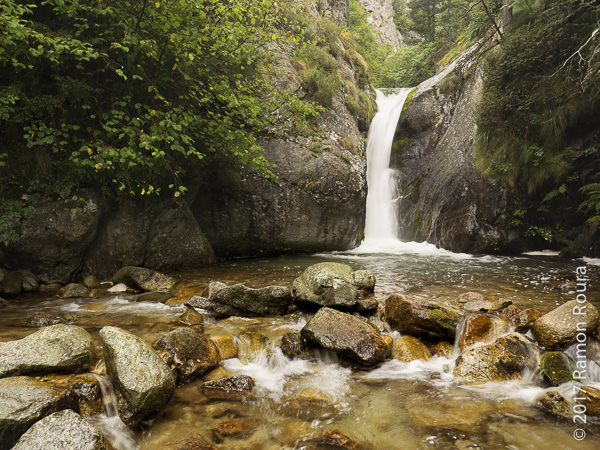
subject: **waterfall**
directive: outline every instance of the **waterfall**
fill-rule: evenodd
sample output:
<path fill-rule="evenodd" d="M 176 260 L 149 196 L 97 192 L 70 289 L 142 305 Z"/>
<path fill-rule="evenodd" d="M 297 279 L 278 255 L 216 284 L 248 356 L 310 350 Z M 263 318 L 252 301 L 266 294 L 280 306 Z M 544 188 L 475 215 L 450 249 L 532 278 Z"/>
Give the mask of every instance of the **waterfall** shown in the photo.
<path fill-rule="evenodd" d="M 398 245 L 397 231 L 395 175 L 395 171 L 389 167 L 392 144 L 396 128 L 406 99 L 411 90 L 410 88 L 390 90 L 377 90 L 377 101 L 378 111 L 371 124 L 368 137 L 367 152 L 367 176 L 368 192 L 366 204 L 366 217 L 365 240 L 362 246 L 369 247 L 393 247 Z"/>

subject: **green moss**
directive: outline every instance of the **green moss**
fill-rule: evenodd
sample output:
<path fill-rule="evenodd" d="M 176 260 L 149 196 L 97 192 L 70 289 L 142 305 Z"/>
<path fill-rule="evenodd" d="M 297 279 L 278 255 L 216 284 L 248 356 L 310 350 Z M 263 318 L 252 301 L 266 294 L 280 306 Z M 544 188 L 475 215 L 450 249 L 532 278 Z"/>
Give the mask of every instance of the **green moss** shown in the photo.
<path fill-rule="evenodd" d="M 435 309 L 430 311 L 427 315 L 427 319 L 431 320 L 435 322 L 440 326 L 450 331 L 455 331 L 461 316 L 457 313 L 450 311 L 446 311 L 439 309 Z"/>
<path fill-rule="evenodd" d="M 404 103 L 400 117 L 399 123 L 404 115 L 406 114 L 410 105 L 415 92 L 416 92 L 417 88 L 418 87 L 414 87 L 408 95 Z M 396 131 L 398 132 L 398 127 Z"/>
<path fill-rule="evenodd" d="M 574 363 L 570 357 L 561 352 L 546 352 L 540 359 L 540 373 L 543 377 L 551 382 L 554 386 L 558 386 L 561 384 L 573 381 L 573 373 Z"/>

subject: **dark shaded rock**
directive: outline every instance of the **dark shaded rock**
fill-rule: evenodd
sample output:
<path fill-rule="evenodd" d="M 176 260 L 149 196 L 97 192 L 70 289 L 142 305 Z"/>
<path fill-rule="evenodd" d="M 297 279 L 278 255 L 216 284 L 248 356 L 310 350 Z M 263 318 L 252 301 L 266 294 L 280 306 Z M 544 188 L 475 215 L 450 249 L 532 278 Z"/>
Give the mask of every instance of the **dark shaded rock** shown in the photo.
<path fill-rule="evenodd" d="M 416 360 L 429 360 L 432 356 L 428 348 L 416 337 L 405 335 L 407 336 L 402 336 L 395 340 L 393 350 L 392 357 L 403 362 L 408 362 Z"/>
<path fill-rule="evenodd" d="M 520 310 L 513 305 L 510 305 L 500 313 L 500 316 L 506 318 L 510 324 L 514 327 L 515 331 L 525 333 L 530 329 L 538 318 L 542 315 L 540 311 L 533 309 Z"/>
<path fill-rule="evenodd" d="M 351 307 L 355 305 L 358 298 L 358 290 L 355 284 L 353 268 L 344 264 L 328 262 L 317 264 L 310 266 L 297 278 L 293 281 L 293 290 L 294 296 L 297 301 L 302 301 L 309 302 L 324 306 L 336 306 Z"/>
<path fill-rule="evenodd" d="M 363 299 L 356 301 L 356 310 L 360 313 L 366 315 L 374 313 L 378 309 L 379 303 L 374 299 L 368 299 L 362 300 Z"/>
<path fill-rule="evenodd" d="M 600 417 L 600 389 L 590 386 L 582 386 L 580 391 L 576 392 L 579 394 L 576 396 L 582 396 L 586 399 L 582 402 L 586 407 L 586 414 L 597 417 Z"/>
<path fill-rule="evenodd" d="M 203 374 L 218 365 L 220 361 L 220 357 L 218 348 L 210 338 L 195 331 L 189 328 L 178 328 L 162 337 L 155 342 L 154 346 L 157 350 L 166 351 L 172 355 L 179 381 L 185 381 Z"/>
<path fill-rule="evenodd" d="M 595 307 L 589 302 L 580 303 L 576 300 L 572 300 L 558 307 L 536 320 L 532 329 L 534 335 L 539 344 L 549 349 L 557 349 L 568 345 L 574 342 L 579 333 L 590 334 L 598 327 L 600 320 L 600 315 Z"/>
<path fill-rule="evenodd" d="M 90 335 L 82 328 L 72 325 L 54 325 L 42 329 L 20 340 L 0 343 L 0 377 L 70 371 L 75 372 L 86 370 L 90 367 L 94 354 L 94 344 Z"/>
<path fill-rule="evenodd" d="M 552 415 L 558 418 L 563 419 L 571 420 L 573 416 L 573 402 L 566 398 L 560 393 L 556 391 L 546 391 L 535 400 L 536 407 L 544 412 Z"/>
<path fill-rule="evenodd" d="M 177 284 L 177 280 L 169 276 L 153 270 L 141 267 L 126 266 L 121 269 L 114 275 L 112 280 L 114 284 L 123 283 L 132 288 L 144 291 L 148 291 L 166 293 L 170 293 L 173 288 Z"/>
<path fill-rule="evenodd" d="M 77 400 L 78 404 L 78 411 L 80 415 L 86 417 L 101 414 L 104 410 L 104 406 L 102 392 L 100 382 L 94 375 L 82 374 L 71 378 L 68 380 L 67 385 Z"/>
<path fill-rule="evenodd" d="M 94 289 L 100 287 L 101 282 L 98 278 L 92 275 L 87 275 L 84 279 L 82 283 L 86 288 L 90 289 Z"/>
<path fill-rule="evenodd" d="M 190 326 L 199 326 L 203 328 L 204 319 L 202 315 L 193 308 L 189 307 L 186 310 L 178 319 L 180 322 Z"/>
<path fill-rule="evenodd" d="M 435 340 L 446 339 L 454 339 L 457 327 L 460 321 L 461 315 L 460 311 L 441 305 L 412 297 L 394 294 L 387 298 L 385 305 L 385 319 L 392 328 L 402 333 Z"/>
<path fill-rule="evenodd" d="M 249 314 L 240 309 L 208 299 L 208 298 L 197 296 L 193 296 L 188 300 L 184 302 L 184 305 L 190 307 L 200 309 L 211 312 L 221 315 L 228 316 L 243 316 Z"/>
<path fill-rule="evenodd" d="M 67 389 L 58 388 L 41 382 L 29 377 L 13 377 L 0 380 L 0 420 L 0 450 L 10 449 L 22 435 L 26 431 L 36 422 L 52 413 L 66 409 L 77 409 L 77 402 Z"/>
<path fill-rule="evenodd" d="M 289 332 L 282 336 L 280 346 L 283 352 L 287 357 L 292 358 L 308 358 L 310 355 L 304 340 L 299 332 Z"/>
<path fill-rule="evenodd" d="M 231 336 L 225 335 L 217 335 L 210 337 L 217 347 L 219 351 L 220 358 L 221 360 L 233 358 L 237 357 L 238 353 L 238 349 L 237 345 L 235 341 Z"/>
<path fill-rule="evenodd" d="M 512 300 L 505 299 L 495 296 L 489 296 L 474 292 L 469 292 L 460 295 L 456 302 L 457 306 L 466 311 L 475 312 L 492 312 L 500 310 L 512 304 Z"/>
<path fill-rule="evenodd" d="M 22 290 L 25 292 L 34 292 L 39 290 L 39 285 L 37 277 L 31 272 L 27 270 L 19 270 L 18 272 L 22 278 Z"/>
<path fill-rule="evenodd" d="M 467 351 L 457 358 L 453 376 L 462 378 L 465 382 L 476 383 L 484 383 L 490 381 L 521 380 L 525 370 L 531 370 L 537 366 L 538 356 L 538 349 L 536 344 L 521 334 L 513 333 L 500 337 L 490 344 L 477 347 Z"/>
<path fill-rule="evenodd" d="M 100 205 L 99 196 L 88 192 L 78 194 L 79 198 L 75 200 L 52 200 L 48 198 L 41 199 L 33 204 L 18 227 L 19 239 L 16 243 L 4 248 L 6 261 L 13 267 L 20 268 L 26 268 L 39 275 L 41 281 L 46 282 L 57 279 L 68 280 L 79 270 L 86 251 L 95 238 L 102 214 L 102 209 Z M 75 208 L 79 208 L 80 212 L 74 214 L 70 212 Z"/>
<path fill-rule="evenodd" d="M 302 337 L 320 345 L 325 348 L 341 353 L 355 360 L 365 364 L 376 364 L 384 360 L 389 354 L 388 346 L 380 334 L 371 326 L 360 319 L 348 314 L 329 308 L 323 307 L 308 322 L 301 331 Z"/>
<path fill-rule="evenodd" d="M 58 296 L 65 298 L 72 298 L 87 297 L 89 292 L 87 288 L 81 284 L 75 283 L 71 283 L 58 290 Z"/>
<path fill-rule="evenodd" d="M 270 315 L 280 315 L 285 313 L 292 300 L 291 294 L 288 288 L 283 286 L 271 286 L 258 289 L 249 288 L 242 284 L 237 284 L 229 287 L 224 287 L 213 293 L 209 301 L 221 304 L 233 307 L 243 312 L 241 315 L 259 316 Z"/>
<path fill-rule="evenodd" d="M 113 450 L 112 446 L 106 437 L 91 424 L 85 420 L 78 414 L 69 409 L 49 415 L 33 425 L 19 440 L 12 450 L 49 449 L 106 450 Z"/>
<path fill-rule="evenodd" d="M 107 374 L 110 378 L 117 394 L 119 415 L 126 424 L 133 426 L 146 417 L 162 408 L 171 398 L 175 390 L 175 381 L 169 368 L 151 346 L 141 339 L 125 331 L 115 327 L 104 327 L 100 331 Z"/>
<path fill-rule="evenodd" d="M 37 312 L 29 313 L 25 319 L 25 323 L 30 326 L 34 326 L 39 327 L 60 324 L 65 324 L 73 322 L 75 318 L 72 314 L 60 315 L 39 311 Z"/>
<path fill-rule="evenodd" d="M 558 386 L 563 383 L 574 381 L 573 374 L 573 370 L 575 370 L 575 362 L 567 355 L 561 352 L 547 352 L 540 357 L 540 373 L 543 377 L 551 382 L 554 386 Z"/>
<path fill-rule="evenodd" d="M 23 280 L 21 276 L 18 272 L 13 272 L 0 268 L 0 294 L 7 297 L 11 297 L 19 295 L 22 291 L 22 286 Z"/>
<path fill-rule="evenodd" d="M 4 308 L 10 305 L 10 303 L 6 300 L 2 298 L 0 298 L 0 309 Z"/>

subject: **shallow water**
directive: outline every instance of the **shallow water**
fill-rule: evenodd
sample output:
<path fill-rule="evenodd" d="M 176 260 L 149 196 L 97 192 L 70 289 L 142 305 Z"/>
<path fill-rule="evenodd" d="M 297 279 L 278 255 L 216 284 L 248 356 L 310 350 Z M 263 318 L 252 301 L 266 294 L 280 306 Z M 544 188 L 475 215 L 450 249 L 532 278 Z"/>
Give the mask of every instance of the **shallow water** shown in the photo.
<path fill-rule="evenodd" d="M 202 392 L 200 379 L 178 387 L 172 400 L 156 418 L 129 432 L 122 431 L 106 417 L 97 420 L 112 431 L 116 446 L 123 449 L 184 448 L 193 439 L 229 449 L 313 448 L 326 431 L 336 430 L 351 437 L 365 449 L 483 448 L 538 449 L 600 449 L 600 432 L 596 424 L 586 424 L 587 438 L 579 443 L 573 437 L 575 424 L 556 420 L 537 411 L 533 405 L 534 400 L 544 389 L 535 373 L 525 382 L 492 383 L 481 386 L 461 386 L 451 375 L 454 360 L 436 357 L 427 362 L 402 363 L 392 359 L 369 371 L 355 366 L 326 351 L 313 360 L 290 360 L 274 348 L 245 365 L 237 359 L 225 360 L 217 376 L 244 374 L 255 377 L 257 386 L 252 397 L 241 401 L 209 399 Z M 377 277 L 376 298 L 383 300 L 391 293 L 398 292 L 442 302 L 450 302 L 463 292 L 473 291 L 510 298 L 519 308 L 533 307 L 545 312 L 575 297 L 575 268 L 588 264 L 587 298 L 600 307 L 598 266 L 595 261 L 565 260 L 545 255 L 523 255 L 519 257 L 473 256 L 450 253 L 425 244 L 402 244 L 385 249 L 375 242 L 354 251 L 327 254 L 232 260 L 208 267 L 172 273 L 181 280 L 173 304 L 201 292 L 210 281 L 243 282 L 252 287 L 275 285 L 291 286 L 293 279 L 311 264 L 327 261 L 344 262 L 356 269 L 370 269 Z M 130 303 L 124 295 L 105 299 L 58 299 L 51 293 L 35 293 L 13 300 L 12 305 L 0 311 L 0 341 L 18 339 L 37 330 L 24 325 L 24 317 L 32 310 L 74 315 L 74 322 L 92 333 L 101 356 L 97 331 L 106 324 L 122 327 L 151 342 L 179 325 L 176 320 L 185 307 L 149 303 Z M 235 336 L 242 331 L 263 332 L 274 344 L 286 332 L 301 329 L 307 319 L 303 316 L 217 320 L 205 315 L 205 332 L 212 335 L 225 334 Z M 219 439 L 210 429 L 214 424 L 241 417 L 240 434 Z M 597 370 L 592 381 L 600 387 L 600 375 Z"/>

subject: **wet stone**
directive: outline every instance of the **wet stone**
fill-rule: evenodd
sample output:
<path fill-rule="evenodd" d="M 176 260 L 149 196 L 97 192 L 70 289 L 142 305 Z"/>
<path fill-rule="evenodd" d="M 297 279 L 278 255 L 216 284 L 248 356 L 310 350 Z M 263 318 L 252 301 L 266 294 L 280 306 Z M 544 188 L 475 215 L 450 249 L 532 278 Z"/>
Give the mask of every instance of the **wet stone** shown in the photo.
<path fill-rule="evenodd" d="M 245 315 L 244 311 L 238 308 L 228 305 L 220 303 L 204 297 L 194 296 L 184 302 L 185 306 L 203 310 L 226 316 L 241 316 Z"/>
<path fill-rule="evenodd" d="M 178 319 L 183 324 L 191 326 L 203 326 L 204 320 L 202 314 L 201 314 L 193 308 L 188 307 L 186 310 Z"/>
<path fill-rule="evenodd" d="M 582 391 L 578 391 L 586 399 L 582 402 L 586 407 L 586 414 L 591 416 L 600 417 L 600 389 L 590 386 L 581 386 Z"/>
<path fill-rule="evenodd" d="M 203 386 L 205 390 L 206 389 L 212 389 L 224 391 L 229 392 L 249 392 L 253 390 L 255 386 L 255 382 L 253 378 L 249 376 L 244 375 L 240 375 L 222 379 L 204 382 Z"/>
<path fill-rule="evenodd" d="M 441 341 L 436 343 L 432 346 L 431 351 L 434 356 L 439 356 L 443 357 L 448 358 L 452 357 L 454 349 L 453 344 L 446 341 Z"/>
<path fill-rule="evenodd" d="M 89 289 L 92 289 L 100 287 L 100 280 L 96 277 L 92 275 L 89 275 L 84 278 L 83 283 L 84 286 Z"/>
<path fill-rule="evenodd" d="M 256 360 L 259 355 L 266 352 L 269 344 L 269 339 L 263 334 L 255 332 L 244 332 L 239 335 L 238 352 L 238 358 L 243 364 L 247 364 Z"/>
<path fill-rule="evenodd" d="M 297 417 L 310 420 L 327 418 L 333 416 L 336 412 L 336 408 L 331 399 L 325 393 L 318 389 L 312 388 L 307 388 L 300 392 L 284 399 L 281 403 L 280 409 L 283 414 L 292 417 Z"/>
<path fill-rule="evenodd" d="M 580 303 L 576 300 L 572 300 L 558 307 L 536 320 L 532 329 L 535 337 L 539 344 L 549 349 L 559 349 L 568 345 L 574 342 L 578 334 L 583 331 L 577 326 L 581 322 L 586 322 L 584 333 L 591 334 L 598 327 L 600 320 L 600 315 L 595 307 L 590 302 Z"/>
<path fill-rule="evenodd" d="M 471 314 L 466 319 L 459 340 L 459 347 L 461 351 L 477 343 L 484 342 L 484 343 L 492 341 L 496 337 L 506 333 L 508 330 L 508 323 L 504 318 L 494 317 L 493 319 L 486 315 L 482 314 Z"/>
<path fill-rule="evenodd" d="M 513 305 L 510 305 L 501 312 L 500 316 L 505 318 L 516 331 L 522 333 L 526 333 L 533 325 L 538 318 L 542 315 L 540 311 L 533 309 L 520 310 Z"/>
<path fill-rule="evenodd" d="M 344 434 L 338 430 L 330 430 L 325 433 L 318 443 L 319 448 L 337 448 L 350 450 L 354 450 L 360 447 L 356 443 L 354 439 Z"/>
<path fill-rule="evenodd" d="M 258 426 L 259 422 L 255 420 L 247 418 L 237 418 L 217 423 L 212 425 L 211 428 L 218 443 L 227 437 L 239 437 L 251 434 Z"/>
<path fill-rule="evenodd" d="M 403 362 L 408 362 L 416 360 L 428 360 L 431 358 L 431 354 L 429 350 L 419 339 L 412 336 L 402 336 L 394 341 L 394 345 L 392 357 Z"/>
<path fill-rule="evenodd" d="M 125 266 L 114 275 L 112 280 L 114 284 L 124 283 L 129 287 L 145 291 L 166 293 L 170 293 L 174 288 L 178 281 L 174 278 L 160 272 L 141 267 Z"/>
<path fill-rule="evenodd" d="M 299 332 L 290 332 L 282 336 L 281 343 L 280 345 L 283 353 L 290 358 L 308 358 L 310 355 L 304 340 Z"/>
<path fill-rule="evenodd" d="M 378 309 L 379 303 L 374 299 L 361 299 L 356 302 L 356 310 L 360 313 L 364 315 L 372 314 Z"/>
<path fill-rule="evenodd" d="M 218 335 L 210 337 L 217 347 L 219 351 L 220 357 L 223 360 L 232 358 L 236 358 L 238 355 L 238 348 L 236 343 L 232 336 L 225 335 Z"/>
<path fill-rule="evenodd" d="M 573 372 L 576 368 L 575 363 L 569 356 L 561 352 L 554 351 L 543 354 L 540 359 L 540 374 L 555 386 L 572 381 L 574 381 L 573 376 Z"/>
<path fill-rule="evenodd" d="M 30 326 L 34 326 L 39 327 L 60 324 L 66 324 L 71 323 L 75 320 L 75 316 L 71 314 L 54 314 L 46 312 L 39 311 L 37 312 L 33 312 L 28 314 L 25 319 L 25 323 Z"/>
<path fill-rule="evenodd" d="M 88 296 L 88 288 L 80 284 L 76 283 L 71 283 L 58 290 L 58 296 L 64 298 L 79 298 Z"/>
<path fill-rule="evenodd" d="M 573 403 L 562 395 L 562 394 L 556 391 L 546 391 L 535 400 L 535 406 L 542 411 L 558 418 L 571 420 L 573 416 Z"/>
<path fill-rule="evenodd" d="M 491 312 L 500 310 L 512 304 L 512 300 L 505 299 L 495 296 L 489 296 L 474 292 L 469 292 L 460 295 L 456 302 L 457 306 L 466 311 L 473 312 Z"/>

